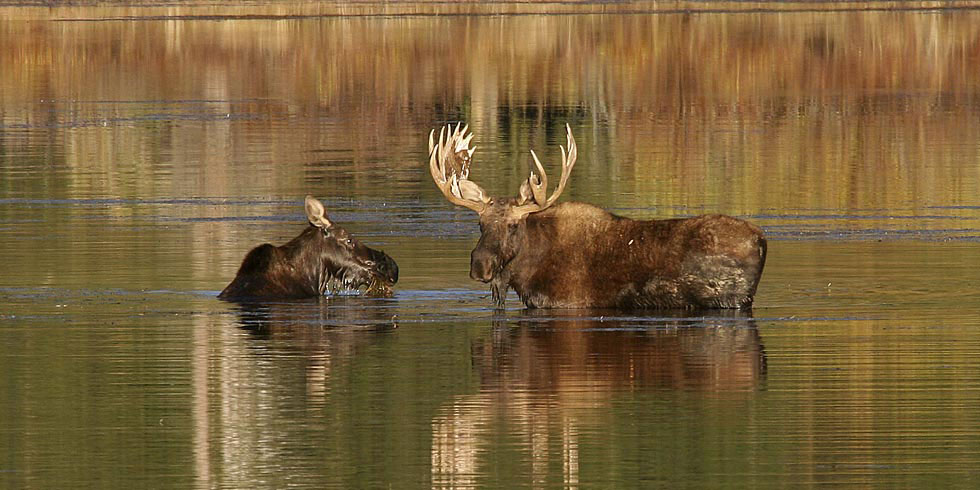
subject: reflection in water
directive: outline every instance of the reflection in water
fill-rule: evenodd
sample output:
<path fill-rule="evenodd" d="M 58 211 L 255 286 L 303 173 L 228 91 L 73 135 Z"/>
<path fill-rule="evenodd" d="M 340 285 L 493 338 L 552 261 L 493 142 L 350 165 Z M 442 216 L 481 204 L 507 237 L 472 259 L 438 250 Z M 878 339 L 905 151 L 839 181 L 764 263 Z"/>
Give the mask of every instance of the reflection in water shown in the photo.
<path fill-rule="evenodd" d="M 708 391 L 754 389 L 766 370 L 765 355 L 755 323 L 749 313 L 720 311 L 709 317 L 699 318 L 683 313 L 676 319 L 600 319 L 596 317 L 525 319 L 512 325 L 501 320 L 494 328 L 492 336 L 474 347 L 474 356 L 480 368 L 483 389 L 506 392 L 520 390 L 557 394 L 576 393 L 583 389 L 613 391 L 662 388 L 704 390 Z"/>
<path fill-rule="evenodd" d="M 571 198 L 619 206 L 709 206 L 740 215 L 766 209 L 892 209 L 936 203 L 973 204 L 979 179 L 976 165 L 967 165 L 980 129 L 976 116 L 978 79 L 970 68 L 980 30 L 980 13 L 942 14 L 851 13 L 784 14 L 431 18 L 331 18 L 273 22 L 141 22 L 137 30 L 128 22 L 9 22 L 1 30 L 0 126 L 12 130 L 0 152 L 45 163 L 66 178 L 47 181 L 50 188 L 74 195 L 146 195 L 179 188 L 192 195 L 301 195 L 314 186 L 379 198 L 436 194 L 417 171 L 424 159 L 425 133 L 438 122 L 466 118 L 477 135 L 481 161 L 499 162 L 500 167 L 479 176 L 493 195 L 515 188 L 525 176 L 526 148 L 547 148 L 560 139 L 565 121 L 581 132 L 581 164 Z M 125 163 L 153 182 L 113 170 Z M 20 186 L 16 192 L 37 192 L 37 186 Z"/>
<path fill-rule="evenodd" d="M 169 480 L 187 488 L 193 460 L 201 488 L 451 486 L 503 476 L 500 488 L 535 480 L 612 489 L 652 481 L 707 487 L 724 477 L 744 487 L 832 483 L 908 488 L 975 480 L 978 449 L 977 241 L 980 236 L 980 76 L 980 12 L 834 12 L 648 15 L 398 16 L 202 20 L 124 18 L 150 12 L 179 13 L 178 7 L 38 7 L 36 20 L 19 21 L 0 6 L 0 315 L 2 324 L 0 487 L 108 486 L 134 488 Z M 577 179 L 566 195 L 637 219 L 717 212 L 747 216 L 764 226 L 773 246 L 756 304 L 772 373 L 750 318 L 703 325 L 694 320 L 527 318 L 489 330 L 485 303 L 465 273 L 478 231 L 469 215 L 446 207 L 424 170 L 426 134 L 431 126 L 462 119 L 472 122 L 480 167 L 475 175 L 491 193 L 508 193 L 527 177 L 528 148 L 555 149 L 567 121 L 581 137 Z M 295 237 L 296 197 L 312 192 L 326 197 L 342 219 L 405 265 L 392 302 L 352 298 L 235 310 L 214 298 L 256 240 L 278 242 Z M 49 16 L 99 18 L 106 13 L 123 19 L 89 22 L 45 21 Z M 400 2 L 366 3 L 384 8 L 416 8 Z M 551 2 L 547 8 L 575 10 L 576 2 Z M 210 4 L 196 12 L 247 8 Z M 584 9 L 620 8 L 620 2 L 601 2 Z M 397 311 L 404 325 L 391 331 L 389 318 Z M 334 7 L 311 1 L 300 10 Z"/>
<path fill-rule="evenodd" d="M 327 405 L 334 402 L 331 389 L 345 391 L 344 384 L 350 381 L 343 371 L 362 349 L 379 341 L 379 334 L 395 329 L 391 303 L 385 299 L 356 297 L 333 297 L 308 300 L 260 303 L 254 302 L 237 304 L 235 325 L 247 336 L 230 336 L 231 342 L 212 343 L 211 348 L 222 349 L 211 365 L 198 365 L 194 376 L 195 448 L 199 483 L 206 487 L 246 488 L 261 482 L 284 482 L 291 478 L 316 479 L 320 474 L 312 468 L 292 468 L 282 461 L 298 435 L 319 430 Z M 228 331 L 234 325 L 218 324 L 219 337 L 229 337 Z M 340 379 L 335 379 L 334 369 L 341 369 Z"/>
<path fill-rule="evenodd" d="M 238 322 L 240 327 L 250 333 L 253 340 L 262 342 L 254 348 L 269 354 L 293 356 L 292 350 L 298 354 L 297 358 L 307 364 L 303 369 L 308 393 L 312 400 L 322 400 L 328 385 L 331 365 L 333 357 L 350 358 L 357 343 L 369 337 L 351 335 L 360 332 L 385 332 L 397 327 L 393 311 L 394 305 L 377 298 L 343 297 L 320 298 L 308 300 L 276 302 L 243 302 L 238 305 Z"/>
<path fill-rule="evenodd" d="M 717 312 L 724 316 L 647 319 L 610 318 L 591 316 L 553 318 L 528 318 L 512 323 L 502 319 L 496 322 L 491 333 L 473 344 L 473 361 L 481 377 L 479 394 L 457 396 L 436 415 L 433 421 L 432 467 L 433 485 L 439 488 L 473 487 L 487 472 L 485 467 L 500 437 L 517 438 L 534 484 L 559 483 L 567 487 L 579 484 L 579 437 L 595 411 L 608 411 L 618 399 L 653 390 L 692 390 L 698 392 L 754 392 L 766 375 L 766 357 L 759 333 L 750 314 L 735 312 Z"/>
<path fill-rule="evenodd" d="M 336 327 L 346 327 L 362 329 L 383 330 L 395 327 L 395 303 L 385 298 L 355 296 L 318 297 L 305 300 L 285 301 L 245 301 L 237 303 L 237 313 L 240 327 L 264 338 L 280 335 L 297 336 L 303 338 L 311 332 L 327 332 Z"/>

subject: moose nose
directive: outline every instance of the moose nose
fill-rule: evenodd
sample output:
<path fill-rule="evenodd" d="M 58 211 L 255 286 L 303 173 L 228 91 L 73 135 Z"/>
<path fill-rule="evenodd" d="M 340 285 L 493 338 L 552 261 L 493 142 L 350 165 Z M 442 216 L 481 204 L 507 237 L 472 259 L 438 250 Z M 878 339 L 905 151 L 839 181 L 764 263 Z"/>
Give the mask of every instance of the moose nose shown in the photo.
<path fill-rule="evenodd" d="M 398 267 L 393 259 L 382 251 L 377 251 L 372 249 L 371 254 L 372 260 L 368 261 L 371 263 L 369 267 L 373 268 L 377 273 L 383 276 L 392 284 L 396 283 L 398 279 Z"/>
<path fill-rule="evenodd" d="M 387 256 L 383 268 L 387 276 L 391 282 L 393 284 L 397 282 L 399 273 L 398 267 L 394 260 Z"/>
<path fill-rule="evenodd" d="M 485 271 L 478 271 L 475 268 L 471 267 L 470 271 L 470 275 L 471 279 L 483 282 L 489 282 L 491 278 Z"/>
<path fill-rule="evenodd" d="M 488 254 L 478 252 L 476 249 L 471 255 L 471 259 L 470 278 L 482 282 L 490 282 L 493 278 L 493 269 L 494 271 L 493 257 Z"/>

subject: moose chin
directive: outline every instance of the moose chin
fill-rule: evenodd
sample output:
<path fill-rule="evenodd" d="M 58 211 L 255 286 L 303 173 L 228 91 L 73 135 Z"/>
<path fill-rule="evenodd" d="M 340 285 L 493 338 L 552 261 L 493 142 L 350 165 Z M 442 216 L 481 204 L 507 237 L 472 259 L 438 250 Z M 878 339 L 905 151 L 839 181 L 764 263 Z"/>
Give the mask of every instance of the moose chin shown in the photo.
<path fill-rule="evenodd" d="M 481 237 L 471 255 L 470 278 L 490 284 L 493 299 L 498 308 L 503 306 L 508 288 L 513 288 L 528 308 L 558 308 L 672 309 L 751 308 L 766 259 L 766 240 L 759 226 L 725 215 L 706 215 L 683 219 L 635 220 L 618 216 L 590 204 L 578 202 L 556 203 L 567 183 L 577 158 L 577 146 L 567 124 L 567 148 L 561 147 L 562 173 L 554 192 L 547 196 L 548 180 L 544 168 L 532 149 L 533 168 L 515 198 L 492 198 L 476 183 L 468 179 L 475 147 L 469 145 L 474 135 L 458 125 L 441 128 L 437 142 L 432 131 L 429 136 L 429 168 L 435 184 L 451 203 L 471 209 L 479 215 Z"/>
<path fill-rule="evenodd" d="M 269 299 L 293 299 L 315 297 L 344 290 L 349 291 L 366 288 L 366 294 L 389 296 L 398 278 L 398 267 L 394 260 L 383 252 L 363 245 L 344 229 L 329 219 L 321 202 L 308 195 L 305 199 L 305 207 L 309 225 L 301 234 L 282 246 L 263 244 L 251 250 L 244 259 L 234 279 L 217 297 L 227 300 Z"/>

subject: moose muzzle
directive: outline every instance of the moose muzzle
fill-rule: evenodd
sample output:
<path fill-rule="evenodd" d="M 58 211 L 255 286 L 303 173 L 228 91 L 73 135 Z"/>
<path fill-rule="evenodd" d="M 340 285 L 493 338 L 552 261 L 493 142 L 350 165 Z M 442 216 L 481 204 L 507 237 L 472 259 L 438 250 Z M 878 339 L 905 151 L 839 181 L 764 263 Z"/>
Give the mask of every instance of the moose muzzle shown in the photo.
<path fill-rule="evenodd" d="M 479 247 L 478 247 L 471 252 L 471 257 L 470 278 L 486 283 L 493 279 L 497 266 L 497 257 L 493 254 Z"/>

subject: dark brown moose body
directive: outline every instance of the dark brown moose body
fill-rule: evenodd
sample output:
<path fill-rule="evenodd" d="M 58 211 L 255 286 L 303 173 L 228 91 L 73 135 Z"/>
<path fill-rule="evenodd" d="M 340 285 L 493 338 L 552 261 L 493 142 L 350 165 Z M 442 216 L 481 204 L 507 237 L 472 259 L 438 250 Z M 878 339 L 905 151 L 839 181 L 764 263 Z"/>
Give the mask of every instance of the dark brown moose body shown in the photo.
<path fill-rule="evenodd" d="M 759 229 L 749 223 L 724 215 L 708 215 L 685 219 L 638 221 L 620 217 L 586 203 L 568 202 L 528 216 L 524 224 L 513 230 L 521 244 L 512 259 L 497 269 L 490 280 L 502 298 L 506 286 L 512 287 L 528 307 L 567 308 L 592 307 L 601 308 L 741 308 L 750 306 L 763 267 L 766 243 Z M 486 268 L 480 246 L 474 252 L 470 270 L 481 271 Z M 476 273 L 474 279 L 486 280 L 488 274 Z"/>
<path fill-rule="evenodd" d="M 288 299 L 313 297 L 341 290 L 353 290 L 367 286 L 367 293 L 387 295 L 398 278 L 397 264 L 384 252 L 372 249 L 362 244 L 340 227 L 330 221 L 322 204 L 311 196 L 306 196 L 305 206 L 310 225 L 298 236 L 282 246 L 263 244 L 251 250 L 246 256 L 233 281 L 219 294 L 218 298 L 231 300 L 254 299 Z"/>
<path fill-rule="evenodd" d="M 766 259 L 766 241 L 760 228 L 745 221 L 725 215 L 705 215 L 691 218 L 641 221 L 617 216 L 590 204 L 575 202 L 554 204 L 566 184 L 578 153 L 569 127 L 567 152 L 562 148 L 562 176 L 554 193 L 546 199 L 547 179 L 542 165 L 532 151 L 535 167 L 516 198 L 490 198 L 478 185 L 467 179 L 473 151 L 468 144 L 472 137 L 458 127 L 441 132 L 438 144 L 430 134 L 430 168 L 434 181 L 450 202 L 475 210 L 480 216 L 481 239 L 471 254 L 470 277 L 490 284 L 495 303 L 502 307 L 508 288 L 513 288 L 527 307 L 560 308 L 674 309 L 679 308 L 751 308 Z"/>

